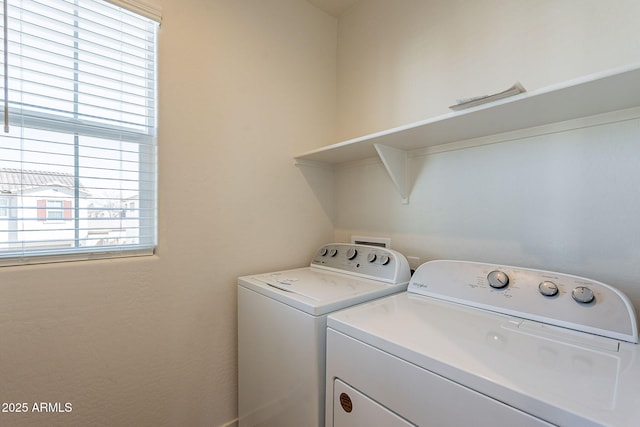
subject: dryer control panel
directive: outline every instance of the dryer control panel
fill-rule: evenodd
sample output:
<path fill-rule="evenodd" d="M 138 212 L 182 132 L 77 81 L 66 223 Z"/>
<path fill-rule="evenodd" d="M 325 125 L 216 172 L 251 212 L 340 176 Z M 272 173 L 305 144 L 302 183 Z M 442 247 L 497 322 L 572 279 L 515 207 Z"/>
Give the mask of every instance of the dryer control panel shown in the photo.
<path fill-rule="evenodd" d="M 627 296 L 615 288 L 594 280 L 560 273 L 515 267 L 460 261 L 431 261 L 420 266 L 414 274 L 408 287 L 408 292 L 436 298 L 575 330 L 636 343 L 639 341 L 635 310 Z"/>
<path fill-rule="evenodd" d="M 409 264 L 405 256 L 396 251 L 387 248 L 364 245 L 340 243 L 323 245 L 316 253 L 311 263 L 311 268 L 317 268 L 344 273 L 394 284 L 409 282 L 411 276 Z"/>

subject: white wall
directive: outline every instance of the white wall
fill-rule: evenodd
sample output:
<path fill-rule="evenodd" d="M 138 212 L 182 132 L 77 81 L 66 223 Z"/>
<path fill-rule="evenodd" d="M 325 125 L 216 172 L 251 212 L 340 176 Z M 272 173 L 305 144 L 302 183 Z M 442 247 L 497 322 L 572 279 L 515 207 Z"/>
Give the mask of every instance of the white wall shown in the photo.
<path fill-rule="evenodd" d="M 392 236 L 392 247 L 408 255 L 420 256 L 423 261 L 441 258 L 465 259 L 544 268 L 591 277 L 622 288 L 640 309 L 640 223 L 636 218 L 640 208 L 640 119 L 559 132 L 473 148 L 419 156 L 411 159 L 413 186 L 409 205 L 402 205 L 380 161 L 367 161 L 339 167 L 335 176 L 336 202 L 335 240 L 347 242 L 352 234 Z M 596 72 L 640 62 L 640 40 L 637 36 L 640 8 L 638 1 L 560 0 L 524 1 L 482 0 L 476 1 L 452 0 L 364 0 L 339 19 L 338 106 L 338 138 L 347 139 L 449 112 L 448 107 L 458 98 L 500 91 L 519 81 L 531 91 Z"/>
<path fill-rule="evenodd" d="M 23 426 L 221 426 L 236 418 L 236 277 L 244 274 L 305 265 L 317 247 L 333 238 L 333 226 L 300 171 L 293 165 L 292 156 L 333 138 L 335 118 L 336 20 L 299 0 L 155 0 L 163 7 L 163 24 L 160 32 L 159 241 L 157 256 L 137 259 L 82 262 L 0 269 L 0 395 L 2 402 L 72 402 L 71 414 L 0 414 L 0 425 Z"/>

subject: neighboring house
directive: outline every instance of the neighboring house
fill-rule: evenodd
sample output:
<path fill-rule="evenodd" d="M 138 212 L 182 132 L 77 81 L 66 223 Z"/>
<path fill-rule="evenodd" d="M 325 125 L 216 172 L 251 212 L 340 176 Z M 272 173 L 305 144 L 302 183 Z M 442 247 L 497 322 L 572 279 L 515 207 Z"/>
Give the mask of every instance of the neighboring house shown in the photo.
<path fill-rule="evenodd" d="M 140 222 L 139 213 L 139 200 L 138 193 L 129 191 L 127 196 L 121 195 L 118 197 L 112 196 L 107 204 L 101 207 L 97 207 L 93 203 L 89 205 L 88 230 L 86 234 L 87 239 L 85 245 L 88 246 L 96 246 L 126 244 L 135 244 L 139 243 Z"/>
<path fill-rule="evenodd" d="M 9 251 L 26 247 L 41 249 L 65 248 L 81 246 L 99 246 L 138 242 L 138 198 L 136 193 L 129 192 L 128 197 L 107 197 L 103 195 L 91 195 L 73 175 L 64 173 L 0 168 L 0 251 Z M 76 183 L 79 190 L 76 195 Z"/>
<path fill-rule="evenodd" d="M 0 169 L 0 249 L 11 249 L 15 246 L 25 246 L 42 249 L 74 246 L 77 240 L 76 229 L 81 227 L 76 225 L 75 179 L 73 175 L 53 172 L 10 169 Z M 88 193 L 80 187 L 79 200 L 87 199 Z"/>

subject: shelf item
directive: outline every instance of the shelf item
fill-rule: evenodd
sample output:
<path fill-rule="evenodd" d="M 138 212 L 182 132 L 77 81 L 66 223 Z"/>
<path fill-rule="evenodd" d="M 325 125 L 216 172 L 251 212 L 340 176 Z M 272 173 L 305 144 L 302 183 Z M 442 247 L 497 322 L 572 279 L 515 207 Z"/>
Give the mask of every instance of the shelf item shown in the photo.
<path fill-rule="evenodd" d="M 379 156 L 383 162 L 404 201 L 408 201 L 410 185 L 406 171 L 402 172 L 402 162 L 407 167 L 406 152 L 404 161 L 398 160 L 403 157 L 398 151 L 409 151 L 508 132 L 596 115 L 640 106 L 640 64 L 634 64 L 626 67 L 595 74 L 530 92 L 524 93 L 406 125 L 337 143 L 304 153 L 295 157 L 296 163 L 301 165 L 308 161 L 324 163 L 331 165 Z"/>
<path fill-rule="evenodd" d="M 490 95 L 477 96 L 475 97 L 457 100 L 457 103 L 449 107 L 451 110 L 458 111 L 478 106 L 516 95 L 526 92 L 523 86 L 517 81 L 513 86 L 501 92 Z"/>

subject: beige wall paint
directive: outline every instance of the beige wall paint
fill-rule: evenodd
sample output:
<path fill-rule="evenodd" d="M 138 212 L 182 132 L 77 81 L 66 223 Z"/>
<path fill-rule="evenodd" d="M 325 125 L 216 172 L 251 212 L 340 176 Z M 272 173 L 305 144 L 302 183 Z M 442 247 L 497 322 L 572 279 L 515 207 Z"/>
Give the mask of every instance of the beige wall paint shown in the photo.
<path fill-rule="evenodd" d="M 640 309 L 640 223 L 634 218 L 640 210 L 640 196 L 636 188 L 640 178 L 640 112 L 635 111 L 636 120 L 515 139 L 503 143 L 411 158 L 412 189 L 409 205 L 402 205 L 381 163 L 375 160 L 339 167 L 335 175 L 336 241 L 348 241 L 351 235 L 371 234 L 391 237 L 393 248 L 426 261 L 441 258 L 465 259 L 549 269 L 590 277 L 622 288 Z M 503 90 L 518 80 L 530 91 L 608 69 L 640 62 L 640 43 L 636 24 L 640 19 L 640 5 L 637 1 L 561 0 L 546 1 L 482 0 L 477 1 L 437 0 L 367 0 L 348 10 L 339 20 L 338 63 L 338 135 L 342 140 L 444 114 L 455 99 Z"/>
<path fill-rule="evenodd" d="M 305 265 L 317 247 L 332 239 L 332 224 L 299 170 L 293 165 L 292 156 L 334 138 L 336 20 L 302 0 L 158 0 L 164 11 L 160 34 L 159 225 L 159 246 L 155 257 L 0 269 L 0 395 L 2 402 L 71 402 L 74 410 L 68 414 L 0 414 L 0 425 L 23 426 L 163 426 L 221 426 L 236 418 L 236 277 L 243 274 Z"/>
<path fill-rule="evenodd" d="M 364 0 L 346 11 L 339 21 L 338 66 L 338 140 L 344 140 L 450 112 L 448 108 L 457 99 L 502 91 L 518 80 L 530 91 L 638 60 L 640 48 L 636 25 L 640 10 L 640 3 L 634 0 L 478 0 Z"/>

